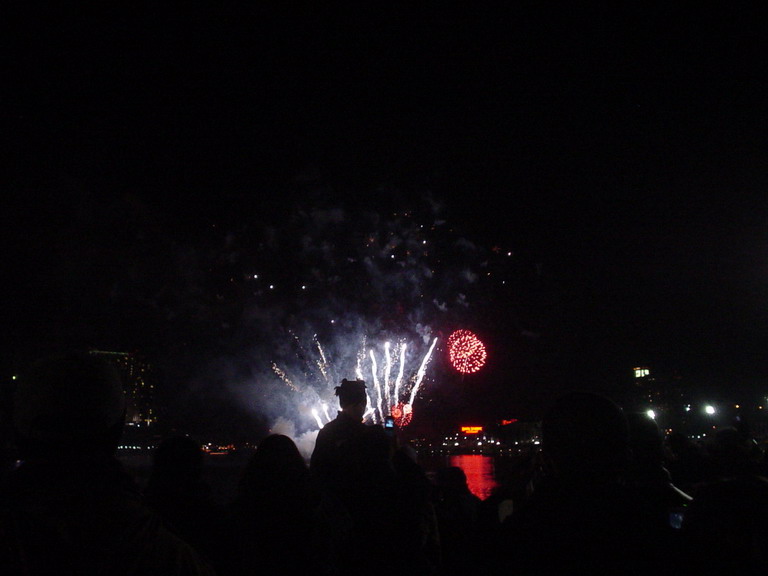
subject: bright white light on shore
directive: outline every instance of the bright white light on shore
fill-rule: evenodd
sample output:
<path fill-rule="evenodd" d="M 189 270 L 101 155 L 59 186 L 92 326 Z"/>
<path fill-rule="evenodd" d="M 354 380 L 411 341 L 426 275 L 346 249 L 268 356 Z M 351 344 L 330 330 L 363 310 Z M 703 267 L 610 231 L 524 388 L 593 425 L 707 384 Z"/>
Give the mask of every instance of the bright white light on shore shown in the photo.
<path fill-rule="evenodd" d="M 714 407 L 710 405 L 707 405 L 705 408 L 705 412 L 710 415 L 711 415 L 715 414 L 715 410 L 716 411 Z"/>
<path fill-rule="evenodd" d="M 646 415 L 650 418 L 655 420 L 656 416 L 656 414 L 654 410 L 650 409 L 646 411 Z"/>

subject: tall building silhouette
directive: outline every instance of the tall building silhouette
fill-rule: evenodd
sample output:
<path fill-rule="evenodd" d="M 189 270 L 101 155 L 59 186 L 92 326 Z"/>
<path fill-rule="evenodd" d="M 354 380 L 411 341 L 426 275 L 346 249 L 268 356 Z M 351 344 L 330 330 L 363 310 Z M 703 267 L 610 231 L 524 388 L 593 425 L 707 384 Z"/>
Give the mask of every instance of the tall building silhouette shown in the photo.
<path fill-rule="evenodd" d="M 155 423 L 157 419 L 154 403 L 154 385 L 151 366 L 138 353 L 91 350 L 90 354 L 104 358 L 113 364 L 118 370 L 122 378 L 127 404 L 126 423 L 130 425 L 149 425 Z"/>
<path fill-rule="evenodd" d="M 649 405 L 657 405 L 661 404 L 662 398 L 662 392 L 656 379 L 655 375 L 651 375 L 650 368 L 646 366 L 633 367 L 634 378 L 635 400 L 639 403 L 646 403 Z"/>

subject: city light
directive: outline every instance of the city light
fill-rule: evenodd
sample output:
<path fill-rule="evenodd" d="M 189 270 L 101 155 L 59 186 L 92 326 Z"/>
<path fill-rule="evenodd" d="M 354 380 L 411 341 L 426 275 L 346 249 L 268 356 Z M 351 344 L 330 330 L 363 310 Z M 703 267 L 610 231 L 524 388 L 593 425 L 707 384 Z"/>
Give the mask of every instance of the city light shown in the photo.
<path fill-rule="evenodd" d="M 704 410 L 707 414 L 711 415 L 715 414 L 716 411 L 714 407 L 710 405 L 706 405 Z"/>
<path fill-rule="evenodd" d="M 647 409 L 646 415 L 650 418 L 655 420 L 656 416 L 656 414 L 654 410 L 650 409 L 648 411 Z"/>

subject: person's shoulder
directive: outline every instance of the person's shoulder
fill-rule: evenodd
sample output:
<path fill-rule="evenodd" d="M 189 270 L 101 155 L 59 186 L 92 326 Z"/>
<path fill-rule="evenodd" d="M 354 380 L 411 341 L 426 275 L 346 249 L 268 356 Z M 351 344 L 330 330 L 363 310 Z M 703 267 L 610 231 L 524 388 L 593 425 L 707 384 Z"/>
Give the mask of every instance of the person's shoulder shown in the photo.
<path fill-rule="evenodd" d="M 197 550 L 167 527 L 163 521 L 152 511 L 140 510 L 136 508 L 134 522 L 128 525 L 133 527 L 121 540 L 124 551 L 131 551 L 132 557 L 131 561 L 136 573 L 205 576 L 215 576 L 216 572 L 212 566 L 201 556 Z"/>
<path fill-rule="evenodd" d="M 320 428 L 317 435 L 318 438 L 331 435 L 336 433 L 343 426 L 343 422 L 342 422 L 337 418 L 330 421 Z"/>

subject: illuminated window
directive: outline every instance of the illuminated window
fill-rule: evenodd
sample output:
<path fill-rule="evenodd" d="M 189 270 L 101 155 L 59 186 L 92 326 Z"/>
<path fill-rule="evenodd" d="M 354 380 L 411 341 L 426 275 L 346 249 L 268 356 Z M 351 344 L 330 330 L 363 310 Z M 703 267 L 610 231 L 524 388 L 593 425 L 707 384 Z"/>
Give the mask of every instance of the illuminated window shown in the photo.
<path fill-rule="evenodd" d="M 648 368 L 642 367 L 636 367 L 635 369 L 634 367 L 634 372 L 635 378 L 641 378 L 649 375 L 650 372 Z"/>

